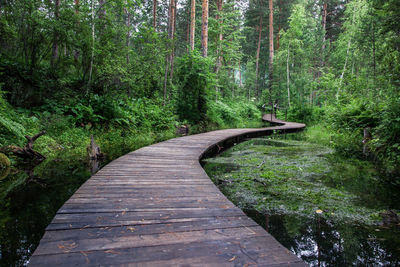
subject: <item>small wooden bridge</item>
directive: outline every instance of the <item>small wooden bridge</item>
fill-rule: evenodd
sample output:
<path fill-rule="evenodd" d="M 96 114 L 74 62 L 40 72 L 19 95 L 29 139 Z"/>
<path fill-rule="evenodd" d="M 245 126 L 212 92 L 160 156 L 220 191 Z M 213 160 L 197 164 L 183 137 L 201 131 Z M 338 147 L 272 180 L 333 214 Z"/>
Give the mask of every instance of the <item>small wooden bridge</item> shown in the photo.
<path fill-rule="evenodd" d="M 264 115 L 263 119 L 279 126 L 257 129 L 227 129 L 177 138 L 142 148 L 114 160 L 85 182 L 67 202 L 61 207 L 48 227 L 39 245 L 30 260 L 30 266 L 75 266 L 80 265 L 97 266 L 118 265 L 141 266 L 306 266 L 303 262 L 280 244 L 268 233 L 228 200 L 211 181 L 199 163 L 200 159 L 214 155 L 244 139 L 269 135 L 275 131 L 282 132 L 294 132 L 305 128 L 304 124 L 282 122 L 269 115 Z"/>

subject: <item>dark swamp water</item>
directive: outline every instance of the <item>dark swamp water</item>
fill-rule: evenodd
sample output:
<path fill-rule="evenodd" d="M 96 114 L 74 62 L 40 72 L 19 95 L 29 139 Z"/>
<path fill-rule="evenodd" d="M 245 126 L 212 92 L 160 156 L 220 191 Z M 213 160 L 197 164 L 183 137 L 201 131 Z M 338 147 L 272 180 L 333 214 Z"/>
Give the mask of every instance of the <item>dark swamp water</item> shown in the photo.
<path fill-rule="evenodd" d="M 23 266 L 27 264 L 31 255 L 37 246 L 45 230 L 46 226 L 50 223 L 56 212 L 64 203 L 79 187 L 83 183 L 91 176 L 91 171 L 95 172 L 100 167 L 102 163 L 96 162 L 89 163 L 81 161 L 57 160 L 47 160 L 36 166 L 24 166 L 17 169 L 11 169 L 6 172 L 9 174 L 2 173 L 0 181 L 0 266 Z"/>
<path fill-rule="evenodd" d="M 248 140 L 227 150 L 216 157 L 207 159 L 203 162 L 206 171 L 213 181 L 227 197 L 270 233 L 282 244 L 312 266 L 400 266 L 400 224 L 384 225 L 380 214 L 386 210 L 400 210 L 400 190 L 380 179 L 379 174 L 370 163 L 358 160 L 339 159 L 330 148 L 291 139 L 300 139 L 295 135 L 287 137 L 281 136 Z"/>

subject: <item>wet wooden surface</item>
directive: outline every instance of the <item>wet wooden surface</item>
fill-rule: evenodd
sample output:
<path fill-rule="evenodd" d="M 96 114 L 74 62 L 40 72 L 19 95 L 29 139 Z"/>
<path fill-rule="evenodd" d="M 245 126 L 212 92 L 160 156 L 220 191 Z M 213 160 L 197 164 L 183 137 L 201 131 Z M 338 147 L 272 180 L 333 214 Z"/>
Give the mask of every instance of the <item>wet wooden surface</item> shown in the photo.
<path fill-rule="evenodd" d="M 31 258 L 29 266 L 105 266 L 109 265 L 150 266 L 306 266 L 303 262 L 280 244 L 269 234 L 227 199 L 212 182 L 202 168 L 199 162 L 201 158 L 213 155 L 247 138 L 269 135 L 275 131 L 288 132 L 301 130 L 306 125 L 297 123 L 287 123 L 273 119 L 279 126 L 257 129 L 229 129 L 182 137 L 173 139 L 136 150 L 113 161 L 87 180 L 59 210 L 47 229 L 38 247 Z M 270 120 L 270 115 L 264 115 L 264 120 Z"/>

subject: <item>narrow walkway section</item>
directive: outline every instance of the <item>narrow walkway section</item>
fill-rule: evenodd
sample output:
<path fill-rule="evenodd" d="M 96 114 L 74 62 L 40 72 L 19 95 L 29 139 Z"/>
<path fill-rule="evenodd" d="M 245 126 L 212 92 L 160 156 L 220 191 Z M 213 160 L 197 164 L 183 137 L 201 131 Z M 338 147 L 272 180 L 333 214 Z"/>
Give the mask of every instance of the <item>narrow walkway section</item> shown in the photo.
<path fill-rule="evenodd" d="M 113 161 L 84 183 L 76 192 L 58 211 L 54 219 L 48 227 L 39 245 L 30 260 L 30 266 L 105 266 L 109 265 L 150 266 L 306 266 L 303 262 L 279 243 L 268 233 L 228 200 L 215 186 L 200 165 L 199 160 L 216 154 L 242 140 L 255 137 L 269 135 L 275 131 L 284 132 L 298 131 L 304 128 L 304 124 L 282 122 L 272 117 L 273 122 L 281 126 L 256 129 L 229 129 L 176 138 L 136 150 Z M 272 116 L 266 114 L 263 119 L 269 121 Z"/>

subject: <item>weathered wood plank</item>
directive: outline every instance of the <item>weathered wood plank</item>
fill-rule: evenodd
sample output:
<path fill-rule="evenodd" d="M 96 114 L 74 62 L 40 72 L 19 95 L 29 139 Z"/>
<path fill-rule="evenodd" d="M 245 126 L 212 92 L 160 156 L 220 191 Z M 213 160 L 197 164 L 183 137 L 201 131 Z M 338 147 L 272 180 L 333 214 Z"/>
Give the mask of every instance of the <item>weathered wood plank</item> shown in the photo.
<path fill-rule="evenodd" d="M 53 266 L 78 266 L 85 265 L 98 266 L 111 265 L 150 266 L 257 266 L 272 266 L 282 264 L 282 266 L 305 266 L 299 259 L 293 260 L 290 252 L 280 246 L 270 246 L 263 237 L 253 237 L 240 240 L 229 240 L 201 242 L 194 242 L 186 244 L 176 244 L 131 248 L 96 251 L 83 251 L 39 256 L 39 255 L 32 257 L 31 262 L 32 266 L 41 266 L 40 264 L 44 262 Z M 268 247 L 260 253 L 260 246 Z"/>
<path fill-rule="evenodd" d="M 109 238 L 119 235 L 130 235 L 155 234 L 175 232 L 179 232 L 201 230 L 208 230 L 241 227 L 257 226 L 257 224 L 252 220 L 243 215 L 242 216 L 220 217 L 203 217 L 188 219 L 186 218 L 182 220 L 174 219 L 174 221 L 166 219 L 155 224 L 143 224 L 143 221 L 139 220 L 128 224 L 118 224 L 106 226 L 99 226 L 92 224 L 87 224 L 79 228 L 69 228 L 69 226 L 65 228 L 54 228 L 46 232 L 42 239 L 42 242 L 65 240 L 73 240 L 83 238 L 87 239 L 100 237 Z"/>

